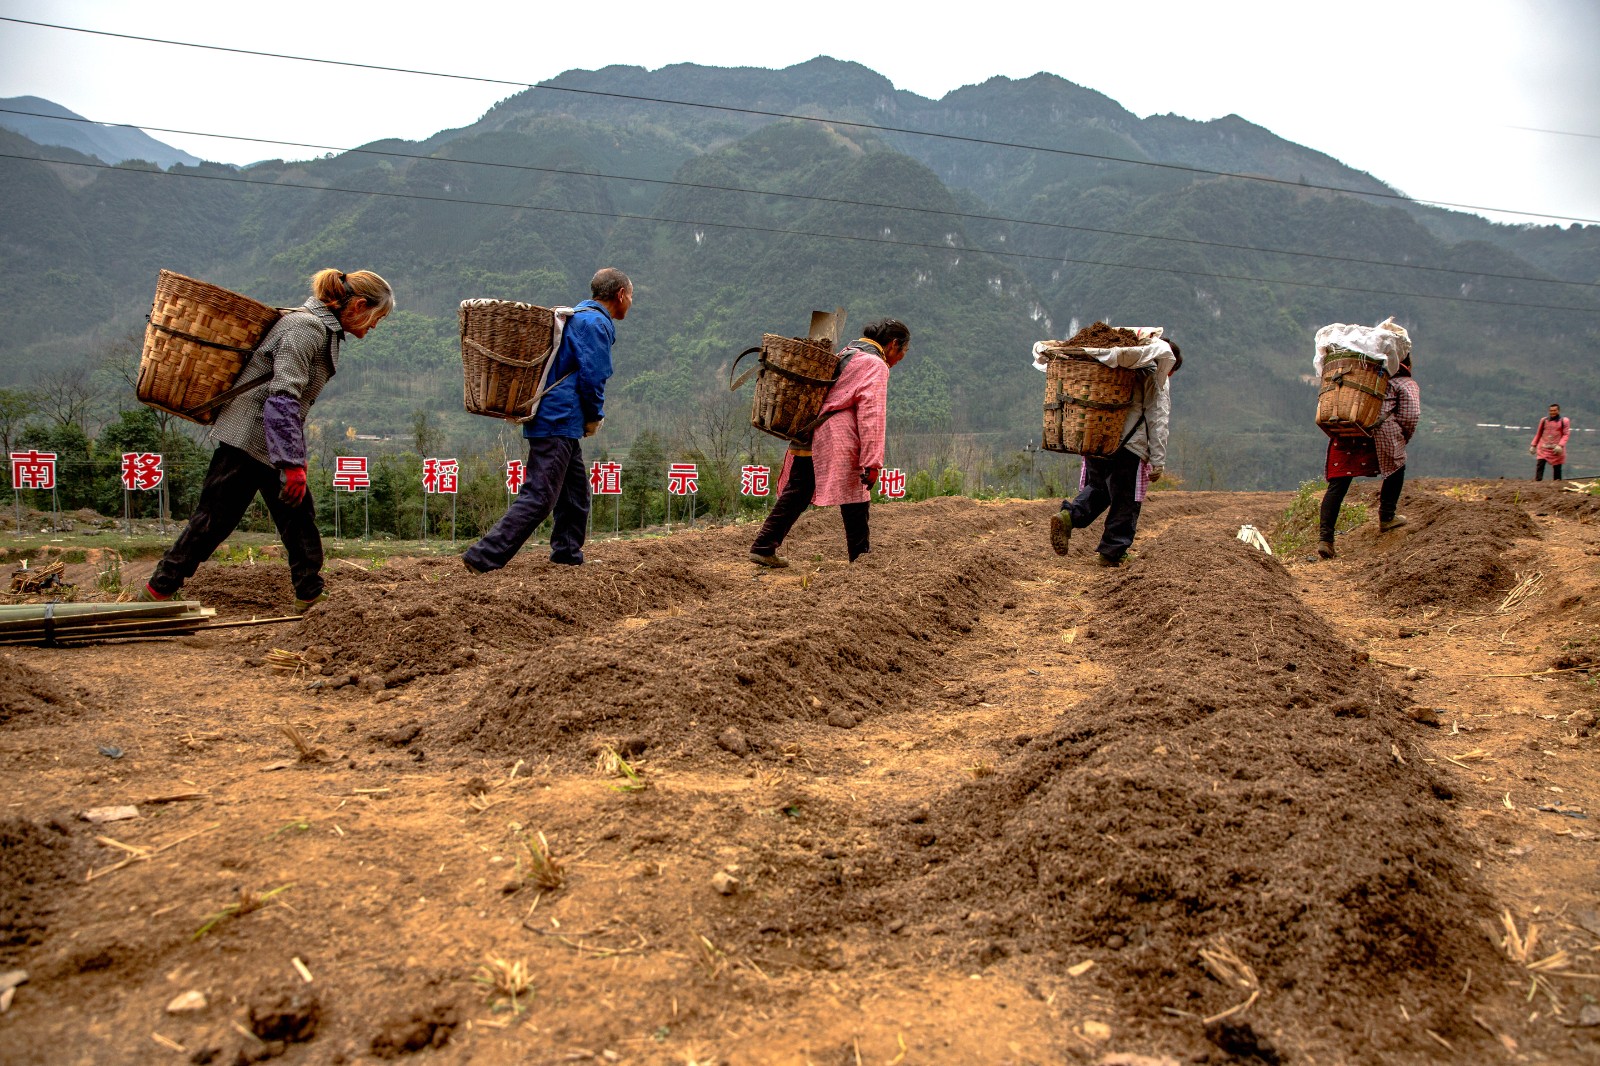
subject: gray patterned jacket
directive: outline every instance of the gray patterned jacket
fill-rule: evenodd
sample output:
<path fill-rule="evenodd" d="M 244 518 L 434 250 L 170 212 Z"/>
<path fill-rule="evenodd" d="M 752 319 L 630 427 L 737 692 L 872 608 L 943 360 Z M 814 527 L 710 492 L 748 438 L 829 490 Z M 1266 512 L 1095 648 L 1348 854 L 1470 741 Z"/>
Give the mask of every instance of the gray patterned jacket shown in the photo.
<path fill-rule="evenodd" d="M 213 441 L 237 447 L 265 465 L 275 465 L 269 453 L 263 410 L 269 396 L 284 396 L 298 402 L 298 428 L 303 427 L 306 413 L 335 371 L 343 332 L 334 312 L 313 296 L 302 307 L 283 314 L 246 362 L 239 380 L 247 380 L 272 371 L 270 381 L 223 404 L 209 432 Z M 304 465 L 304 455 L 287 465 Z"/>

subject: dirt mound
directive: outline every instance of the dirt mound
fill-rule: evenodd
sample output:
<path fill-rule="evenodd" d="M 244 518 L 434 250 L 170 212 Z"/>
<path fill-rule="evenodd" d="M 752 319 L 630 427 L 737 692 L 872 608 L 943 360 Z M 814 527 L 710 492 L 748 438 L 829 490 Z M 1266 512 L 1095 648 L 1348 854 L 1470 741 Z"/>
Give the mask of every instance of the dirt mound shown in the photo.
<path fill-rule="evenodd" d="M 1371 576 L 1370 586 L 1380 601 L 1396 609 L 1430 606 L 1470 608 L 1504 596 L 1518 580 L 1505 556 L 1516 538 L 1539 536 L 1538 528 L 1525 509 L 1498 492 L 1483 499 L 1459 499 L 1432 493 L 1408 497 L 1404 506 L 1409 525 L 1403 534 L 1391 534 L 1377 543 L 1383 559 Z"/>
<path fill-rule="evenodd" d="M 605 632 L 586 631 L 557 641 L 503 682 L 492 683 L 476 702 L 485 709 L 471 728 L 482 743 L 497 749 L 582 752 L 597 740 L 629 737 L 655 748 L 671 742 L 679 754 L 710 752 L 731 727 L 739 738 L 723 743 L 733 751 L 778 754 L 788 721 L 823 722 L 845 729 L 937 687 L 939 657 L 954 641 L 971 632 L 983 610 L 998 607 L 1010 582 L 1013 556 L 984 542 L 995 527 L 994 511 L 963 499 L 922 503 L 915 509 L 884 507 L 874 512 L 874 549 L 854 565 L 798 565 L 785 572 L 739 573 L 740 591 L 690 611 L 624 619 L 628 623 Z M 812 512 L 798 526 L 786 550 L 795 561 L 843 548 L 835 511 Z M 711 533 L 727 558 L 739 558 L 750 535 L 746 529 Z M 902 535 L 900 519 L 924 527 L 931 516 L 940 532 L 941 545 Z"/>
<path fill-rule="evenodd" d="M 1139 344 L 1138 338 L 1134 331 L 1124 328 L 1112 327 L 1101 321 L 1097 321 L 1081 329 L 1064 343 L 1068 346 L 1100 348 L 1123 347 L 1135 346 Z"/>
<path fill-rule="evenodd" d="M 1458 996 L 1468 971 L 1494 981 L 1502 965 L 1474 922 L 1489 913 L 1470 866 L 1473 851 L 1440 817 L 1450 793 L 1411 750 L 1398 697 L 1296 598 L 1284 568 L 1205 520 L 1184 520 L 1150 544 L 1140 567 L 1117 578 L 1086 640 L 1120 670 L 1115 681 L 1063 714 L 1049 735 L 1033 739 L 1014 763 L 947 798 L 884 825 L 883 859 L 866 865 L 858 880 L 814 879 L 799 895 L 796 927 L 827 936 L 845 921 L 878 924 L 892 914 L 927 946 L 983 964 L 1015 952 L 1042 953 L 1063 966 L 1093 959 L 1107 989 L 1130 990 L 1153 1042 L 1196 1054 L 1194 1021 L 1244 1003 L 1251 989 L 1211 977 L 1200 952 L 1231 953 L 1256 976 L 1261 994 L 1251 1014 L 1268 1050 L 1356 1057 L 1382 1050 L 1368 1020 L 1398 1004 L 1459 1047 L 1483 1040 Z M 1185 1023 L 1162 1009 L 1187 1011 Z"/>
<path fill-rule="evenodd" d="M 0 818 L 0 962 L 11 962 L 24 949 L 41 941 L 55 906 L 54 899 L 73 878 L 74 871 L 68 869 L 73 850 L 69 828 L 60 824 L 40 825 L 23 818 Z"/>
<path fill-rule="evenodd" d="M 57 715 L 78 708 L 79 704 L 69 693 L 67 688 L 35 669 L 17 661 L 8 654 L 0 653 L 0 725 L 25 715 L 34 721 L 45 715 Z"/>

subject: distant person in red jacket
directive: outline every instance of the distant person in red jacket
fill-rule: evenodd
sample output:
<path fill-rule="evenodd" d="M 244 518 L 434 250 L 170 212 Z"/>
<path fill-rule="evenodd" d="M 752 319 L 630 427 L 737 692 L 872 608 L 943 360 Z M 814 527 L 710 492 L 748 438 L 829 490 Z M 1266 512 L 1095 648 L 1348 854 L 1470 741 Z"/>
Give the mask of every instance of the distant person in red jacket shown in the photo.
<path fill-rule="evenodd" d="M 1550 404 L 1546 418 L 1541 419 L 1528 451 L 1536 457 L 1535 481 L 1542 481 L 1545 467 L 1547 462 L 1553 466 L 1553 481 L 1563 481 L 1563 469 L 1570 432 L 1570 419 L 1561 415 L 1559 404 Z"/>

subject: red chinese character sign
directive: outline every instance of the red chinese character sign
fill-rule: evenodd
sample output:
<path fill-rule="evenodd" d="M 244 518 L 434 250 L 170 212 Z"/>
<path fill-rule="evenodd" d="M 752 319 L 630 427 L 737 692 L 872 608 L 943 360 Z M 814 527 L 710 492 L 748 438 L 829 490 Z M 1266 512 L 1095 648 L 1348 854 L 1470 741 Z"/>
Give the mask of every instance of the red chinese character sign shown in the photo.
<path fill-rule="evenodd" d="M 749 496 L 764 497 L 770 494 L 770 468 L 766 466 L 747 465 L 740 468 L 740 490 L 742 495 Z"/>
<path fill-rule="evenodd" d="M 353 492 L 370 487 L 370 480 L 367 456 L 337 456 L 333 484 L 336 489 Z"/>
<path fill-rule="evenodd" d="M 525 463 L 521 460 L 508 460 L 506 464 L 505 483 L 508 493 L 514 495 L 519 493 L 526 479 Z"/>
<path fill-rule="evenodd" d="M 681 496 L 693 494 L 698 491 L 698 472 L 696 464 L 690 463 L 671 463 L 668 470 L 668 491 L 670 495 Z"/>
<path fill-rule="evenodd" d="M 622 466 L 614 461 L 600 462 L 596 461 L 590 467 L 590 483 L 593 493 L 597 495 L 620 495 L 622 491 L 621 482 Z"/>
<path fill-rule="evenodd" d="M 36 451 L 14 452 L 10 456 L 11 478 L 14 488 L 52 489 L 56 488 L 56 454 Z"/>
<path fill-rule="evenodd" d="M 149 490 L 157 488 L 164 478 L 162 455 L 155 453 L 122 453 L 121 477 L 125 490 Z"/>
<path fill-rule="evenodd" d="M 900 499 L 906 496 L 906 478 L 904 472 L 899 469 L 881 469 L 878 484 L 878 492 L 887 499 Z"/>
<path fill-rule="evenodd" d="M 459 464 L 456 458 L 423 458 L 423 485 L 425 493 L 454 494 L 458 492 Z"/>

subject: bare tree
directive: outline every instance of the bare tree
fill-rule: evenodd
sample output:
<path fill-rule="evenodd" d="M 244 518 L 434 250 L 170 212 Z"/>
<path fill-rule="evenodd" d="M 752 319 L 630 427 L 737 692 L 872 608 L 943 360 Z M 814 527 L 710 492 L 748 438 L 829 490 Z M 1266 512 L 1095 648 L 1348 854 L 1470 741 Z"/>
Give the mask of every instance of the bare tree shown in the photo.
<path fill-rule="evenodd" d="M 25 420 L 39 410 L 38 397 L 33 393 L 22 389 L 6 388 L 0 390 L 0 445 L 7 456 L 11 454 L 13 440 L 22 427 Z"/>
<path fill-rule="evenodd" d="M 85 436 L 89 436 L 89 415 L 100 393 L 94 383 L 94 369 L 85 358 L 48 369 L 41 369 L 35 375 L 34 382 L 40 410 L 61 427 L 76 426 Z"/>

